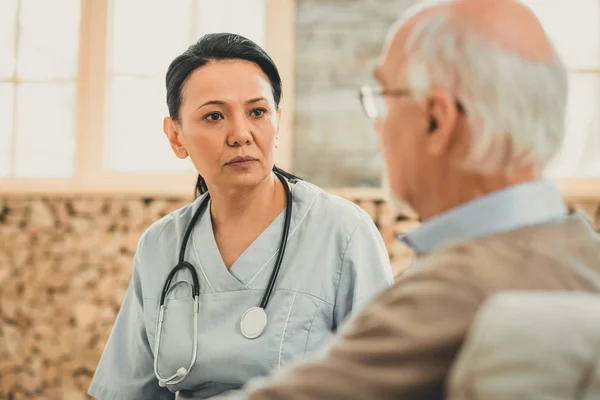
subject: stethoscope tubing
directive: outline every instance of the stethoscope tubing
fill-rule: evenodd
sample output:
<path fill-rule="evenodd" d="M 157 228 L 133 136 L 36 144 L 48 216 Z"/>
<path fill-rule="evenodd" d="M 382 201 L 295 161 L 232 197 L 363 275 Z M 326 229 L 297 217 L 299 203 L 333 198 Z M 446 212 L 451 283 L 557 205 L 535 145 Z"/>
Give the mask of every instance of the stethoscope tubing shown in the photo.
<path fill-rule="evenodd" d="M 160 386 L 173 385 L 180 383 L 187 378 L 196 363 L 198 346 L 199 285 L 198 275 L 193 265 L 184 260 L 187 243 L 197 221 L 207 206 L 210 198 L 208 192 L 189 222 L 184 234 L 178 258 L 178 263 L 170 272 L 163 286 L 158 310 L 154 360 L 154 371 Z M 176 373 L 170 377 L 166 378 L 161 377 L 158 371 L 158 358 L 161 340 L 162 327 L 166 308 L 166 296 L 177 284 L 171 288 L 171 283 L 176 274 L 183 269 L 187 269 L 191 274 L 193 283 L 191 284 L 194 301 L 194 313 L 193 317 L 194 335 L 193 351 L 189 367 L 178 369 Z M 286 193 L 286 210 L 283 230 L 279 246 L 277 258 L 266 289 L 260 304 L 260 308 L 265 309 L 269 303 L 282 263 L 287 243 L 291 221 L 293 203 L 291 190 L 287 180 L 282 174 L 274 172 L 283 185 Z"/>

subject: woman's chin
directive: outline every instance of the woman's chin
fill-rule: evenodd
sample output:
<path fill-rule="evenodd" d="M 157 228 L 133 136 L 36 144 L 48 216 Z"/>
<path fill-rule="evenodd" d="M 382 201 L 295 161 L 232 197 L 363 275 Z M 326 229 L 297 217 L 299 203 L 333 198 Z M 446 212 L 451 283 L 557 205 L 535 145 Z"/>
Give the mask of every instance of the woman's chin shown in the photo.
<path fill-rule="evenodd" d="M 269 175 L 269 171 L 266 172 L 258 168 L 254 168 L 253 170 L 231 171 L 233 173 L 229 173 L 227 179 L 227 185 L 234 189 L 239 189 L 241 190 L 250 189 L 257 186 L 266 179 Z"/>

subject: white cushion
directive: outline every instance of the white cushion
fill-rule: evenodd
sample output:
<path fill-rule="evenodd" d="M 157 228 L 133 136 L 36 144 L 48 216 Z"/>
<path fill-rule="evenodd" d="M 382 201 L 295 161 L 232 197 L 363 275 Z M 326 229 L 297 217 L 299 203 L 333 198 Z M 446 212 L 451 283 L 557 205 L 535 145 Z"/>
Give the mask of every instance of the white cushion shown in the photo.
<path fill-rule="evenodd" d="M 502 292 L 490 298 L 481 308 L 450 373 L 447 384 L 447 400 L 567 400 L 571 399 L 586 400 L 600 400 L 600 295 L 581 292 L 531 292 Z"/>

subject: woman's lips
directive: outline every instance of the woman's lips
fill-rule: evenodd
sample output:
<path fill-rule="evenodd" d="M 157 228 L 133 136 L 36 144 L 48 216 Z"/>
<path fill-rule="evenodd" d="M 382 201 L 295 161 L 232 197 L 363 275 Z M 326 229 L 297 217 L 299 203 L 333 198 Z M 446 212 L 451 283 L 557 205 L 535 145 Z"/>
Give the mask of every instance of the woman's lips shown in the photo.
<path fill-rule="evenodd" d="M 226 165 L 231 167 L 246 168 L 254 164 L 258 160 L 254 159 L 244 159 L 246 160 L 232 161 L 227 163 Z"/>

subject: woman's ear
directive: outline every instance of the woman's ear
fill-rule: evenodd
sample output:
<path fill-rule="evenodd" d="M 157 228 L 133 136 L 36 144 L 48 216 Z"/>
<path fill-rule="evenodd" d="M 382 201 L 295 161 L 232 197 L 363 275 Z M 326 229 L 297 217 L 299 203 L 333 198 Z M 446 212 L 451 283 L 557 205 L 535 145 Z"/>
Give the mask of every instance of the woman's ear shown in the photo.
<path fill-rule="evenodd" d="M 181 132 L 181 128 L 179 124 L 170 117 L 165 117 L 163 121 L 163 130 L 167 137 L 174 153 L 178 158 L 183 159 L 188 158 L 188 153 L 182 141 Z"/>
<path fill-rule="evenodd" d="M 279 146 L 279 131 L 281 123 L 282 116 L 282 112 L 283 108 L 281 107 L 279 107 L 277 111 L 277 125 L 275 137 L 275 148 L 278 148 Z"/>

